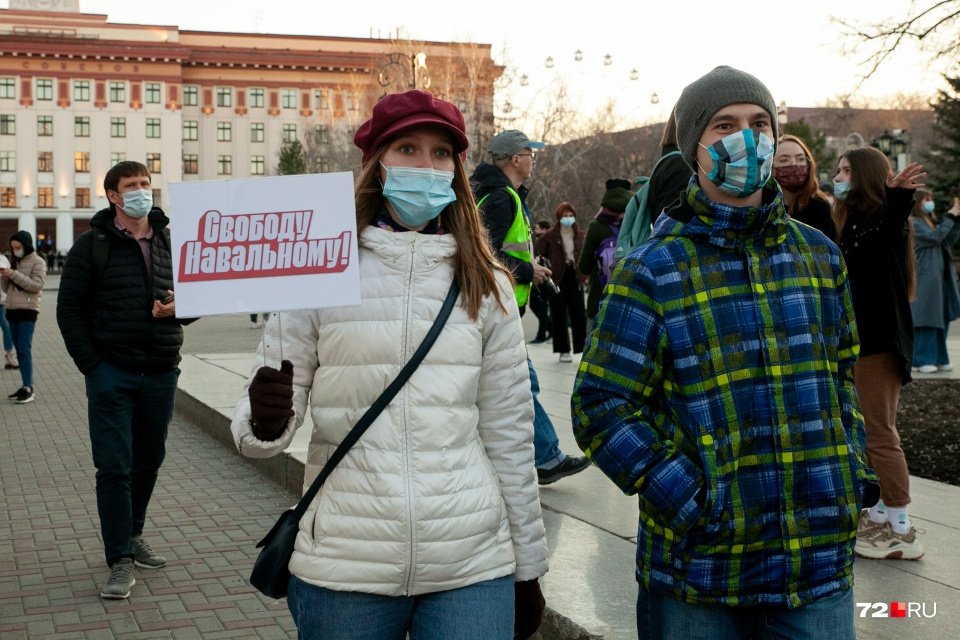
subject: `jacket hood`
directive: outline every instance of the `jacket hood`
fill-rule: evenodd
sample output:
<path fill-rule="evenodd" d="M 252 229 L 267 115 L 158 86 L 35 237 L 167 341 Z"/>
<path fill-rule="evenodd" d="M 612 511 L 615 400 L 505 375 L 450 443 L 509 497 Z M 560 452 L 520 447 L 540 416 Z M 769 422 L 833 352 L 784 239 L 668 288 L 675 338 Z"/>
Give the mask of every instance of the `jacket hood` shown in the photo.
<path fill-rule="evenodd" d="M 91 220 L 90 224 L 92 228 L 111 229 L 116 231 L 116 228 L 112 221 L 116 218 L 116 211 L 111 207 L 107 207 L 97 212 Z M 148 218 L 152 227 L 156 230 L 160 230 L 169 224 L 169 220 L 165 213 L 158 207 L 153 207 L 149 213 Z"/>
<path fill-rule="evenodd" d="M 505 187 L 512 187 L 512 183 L 500 169 L 486 162 L 482 162 L 476 168 L 470 180 L 478 200 L 488 193 L 498 188 Z"/>
<path fill-rule="evenodd" d="M 23 246 L 24 252 L 24 258 L 35 251 L 31 234 L 23 229 L 10 236 L 10 240 L 16 240 Z"/>
<path fill-rule="evenodd" d="M 657 220 L 651 238 L 685 237 L 708 242 L 722 248 L 733 249 L 762 242 L 763 246 L 775 246 L 786 238 L 788 218 L 783 204 L 782 193 L 776 182 L 771 178 L 763 188 L 763 199 L 760 207 L 736 207 L 712 202 L 704 196 L 695 175 L 690 180 L 684 199 Z"/>

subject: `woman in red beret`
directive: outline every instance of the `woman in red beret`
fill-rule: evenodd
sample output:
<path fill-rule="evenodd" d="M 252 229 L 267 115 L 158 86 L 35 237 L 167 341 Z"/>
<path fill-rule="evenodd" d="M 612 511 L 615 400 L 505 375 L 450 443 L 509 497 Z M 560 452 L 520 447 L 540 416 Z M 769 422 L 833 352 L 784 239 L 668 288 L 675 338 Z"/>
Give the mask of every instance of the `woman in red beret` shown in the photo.
<path fill-rule="evenodd" d="M 353 425 L 395 377 L 425 337 L 454 279 L 461 285 L 461 296 L 432 349 L 402 389 L 332 472 L 302 520 L 290 566 L 289 605 L 301 637 L 332 639 L 474 638 L 478 640 L 528 638 L 539 627 L 544 605 L 537 579 L 547 571 L 547 554 L 534 468 L 533 407 L 522 331 L 509 273 L 494 258 L 472 196 L 462 157 L 468 146 L 463 116 L 456 106 L 420 90 L 384 96 L 354 137 L 364 163 L 355 187 L 362 303 L 357 307 L 283 313 L 268 322 L 264 340 L 281 340 L 286 359 L 280 371 L 264 366 L 262 345 L 231 429 L 242 454 L 261 458 L 284 451 L 309 411 L 313 424 L 303 486 L 307 488 Z"/>

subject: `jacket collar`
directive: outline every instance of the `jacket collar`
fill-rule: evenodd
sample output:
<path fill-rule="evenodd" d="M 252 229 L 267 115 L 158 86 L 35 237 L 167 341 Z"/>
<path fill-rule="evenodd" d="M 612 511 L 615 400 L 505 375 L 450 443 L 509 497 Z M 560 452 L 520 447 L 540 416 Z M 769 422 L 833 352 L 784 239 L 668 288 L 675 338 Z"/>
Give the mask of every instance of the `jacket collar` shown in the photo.
<path fill-rule="evenodd" d="M 441 262 L 455 255 L 457 251 L 457 244 L 453 235 L 422 234 L 414 231 L 400 232 L 383 229 L 372 225 L 367 227 L 360 233 L 359 242 L 361 247 L 368 249 L 386 261 L 392 261 L 405 257 L 413 251 L 416 255 L 430 263 Z"/>

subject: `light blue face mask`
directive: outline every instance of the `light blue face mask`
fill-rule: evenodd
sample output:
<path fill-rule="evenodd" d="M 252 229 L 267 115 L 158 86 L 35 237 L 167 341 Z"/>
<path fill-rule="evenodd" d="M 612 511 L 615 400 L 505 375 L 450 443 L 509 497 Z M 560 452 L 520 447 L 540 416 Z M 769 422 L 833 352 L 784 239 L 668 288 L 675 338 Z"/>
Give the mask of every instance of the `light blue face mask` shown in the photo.
<path fill-rule="evenodd" d="M 935 210 L 935 203 L 932 199 L 924 202 L 922 206 L 925 213 L 930 214 Z"/>
<path fill-rule="evenodd" d="M 564 217 L 560 219 L 560 224 L 566 227 L 572 227 L 576 222 L 575 218 L 571 217 Z"/>
<path fill-rule="evenodd" d="M 141 219 L 147 215 L 153 206 L 153 196 L 152 191 L 141 189 L 139 190 L 131 191 L 121 194 L 123 198 L 124 203 L 122 208 L 124 213 L 135 219 Z"/>
<path fill-rule="evenodd" d="M 834 187 L 834 197 L 837 199 L 842 201 L 845 200 L 846 196 L 849 191 L 850 187 L 850 182 L 835 182 Z"/>
<path fill-rule="evenodd" d="M 752 129 L 746 129 L 728 135 L 708 147 L 698 144 L 707 150 L 713 163 L 712 169 L 705 176 L 724 193 L 733 197 L 740 198 L 751 195 L 763 187 L 770 178 L 772 170 L 772 159 L 775 151 L 773 140 L 764 134 L 756 132 Z"/>
<path fill-rule="evenodd" d="M 382 192 L 403 225 L 409 228 L 421 227 L 437 217 L 449 204 L 457 199 L 452 184 L 454 173 L 432 169 L 388 166 L 381 164 L 387 173 Z"/>

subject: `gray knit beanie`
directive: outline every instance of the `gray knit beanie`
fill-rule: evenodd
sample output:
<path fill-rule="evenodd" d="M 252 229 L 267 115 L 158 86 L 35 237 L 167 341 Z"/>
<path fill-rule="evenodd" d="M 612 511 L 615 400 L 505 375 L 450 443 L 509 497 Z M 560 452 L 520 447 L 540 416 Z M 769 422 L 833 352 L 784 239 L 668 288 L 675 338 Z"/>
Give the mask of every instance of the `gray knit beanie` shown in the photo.
<path fill-rule="evenodd" d="M 685 87 L 675 107 L 678 145 L 683 159 L 695 172 L 696 168 L 696 156 L 698 143 L 711 118 L 720 110 L 728 105 L 740 103 L 757 104 L 770 114 L 774 146 L 779 138 L 776 105 L 770 91 L 762 82 L 752 75 L 728 66 L 719 66 Z"/>

